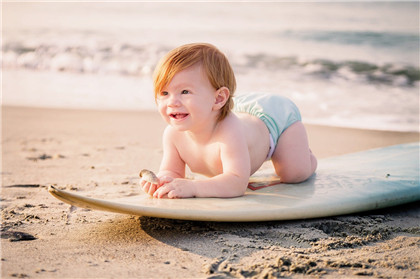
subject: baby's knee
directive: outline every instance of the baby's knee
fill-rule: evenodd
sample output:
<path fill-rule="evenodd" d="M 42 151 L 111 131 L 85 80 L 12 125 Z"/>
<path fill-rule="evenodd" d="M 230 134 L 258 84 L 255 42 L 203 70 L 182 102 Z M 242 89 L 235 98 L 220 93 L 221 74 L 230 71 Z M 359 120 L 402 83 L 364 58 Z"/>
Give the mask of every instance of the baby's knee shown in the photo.
<path fill-rule="evenodd" d="M 304 181 L 309 178 L 310 174 L 309 176 L 307 172 L 284 172 L 280 173 L 277 173 L 277 174 L 280 178 L 282 183 L 291 183 L 289 184 L 299 183 Z"/>
<path fill-rule="evenodd" d="M 298 183 L 302 182 L 306 180 L 314 173 L 315 170 L 312 165 L 311 167 L 305 168 L 299 168 L 287 169 L 279 171 L 276 170 L 276 174 L 280 177 L 282 183 L 289 183 L 291 184 Z"/>

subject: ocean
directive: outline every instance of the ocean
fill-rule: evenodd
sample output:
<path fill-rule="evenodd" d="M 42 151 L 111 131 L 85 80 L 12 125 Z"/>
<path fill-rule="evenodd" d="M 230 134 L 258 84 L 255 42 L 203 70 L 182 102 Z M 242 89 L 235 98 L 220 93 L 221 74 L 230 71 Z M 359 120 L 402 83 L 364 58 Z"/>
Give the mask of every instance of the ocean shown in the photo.
<path fill-rule="evenodd" d="M 167 51 L 184 43 L 205 42 L 214 44 L 227 55 L 235 71 L 238 84 L 237 95 L 249 92 L 268 92 L 289 97 L 297 104 L 301 111 L 304 123 L 382 130 L 405 131 L 419 131 L 419 87 L 420 83 L 419 56 L 419 2 L 264 2 L 124 2 L 2 2 L 2 105 L 41 107 L 128 110 L 155 110 L 151 77 L 155 64 Z"/>

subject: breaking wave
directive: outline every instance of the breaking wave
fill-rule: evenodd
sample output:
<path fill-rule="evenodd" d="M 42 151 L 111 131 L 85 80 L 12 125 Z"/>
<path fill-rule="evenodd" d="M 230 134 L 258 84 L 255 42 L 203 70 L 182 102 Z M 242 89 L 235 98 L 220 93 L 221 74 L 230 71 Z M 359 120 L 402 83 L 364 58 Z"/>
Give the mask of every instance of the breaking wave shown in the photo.
<path fill-rule="evenodd" d="M 75 45 L 65 47 L 51 44 L 27 45 L 17 42 L 9 42 L 3 45 L 2 54 L 2 64 L 4 68 L 18 69 L 47 70 L 67 72 L 102 74 L 113 74 L 127 76 L 137 76 L 150 75 L 158 61 L 171 47 L 152 45 L 115 44 L 91 46 Z M 259 69 L 263 71 L 292 70 L 303 75 L 309 75 L 324 79 L 340 79 L 379 84 L 398 86 L 414 86 L 420 81 L 420 69 L 412 65 L 391 63 L 379 64 L 363 61 L 336 61 L 325 59 L 306 59 L 296 56 L 278 56 L 260 53 L 262 54 L 243 54 L 232 58 L 231 62 L 234 68 L 244 71 L 255 69 Z M 335 37 L 331 33 L 328 37 L 334 37 L 340 40 L 340 36 Z M 351 36 L 345 38 L 350 41 Z M 315 37 L 320 36 L 313 33 Z"/>

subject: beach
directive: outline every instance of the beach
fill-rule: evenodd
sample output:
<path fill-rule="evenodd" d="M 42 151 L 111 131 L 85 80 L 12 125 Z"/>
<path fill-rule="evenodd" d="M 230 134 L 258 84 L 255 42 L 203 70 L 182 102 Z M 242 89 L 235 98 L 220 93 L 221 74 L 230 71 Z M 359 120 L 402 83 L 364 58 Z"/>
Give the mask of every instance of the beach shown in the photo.
<path fill-rule="evenodd" d="M 418 1 L 286 2 L 176 2 L 70 2 L 62 1 L 26 2 L 10 0 L 2 2 L 1 97 L 2 130 L 1 195 L 1 278 L 342 278 L 418 278 L 420 273 L 420 207 L 418 202 L 385 209 L 342 216 L 304 220 L 240 223 L 196 222 L 123 215 L 71 207 L 50 195 L 47 190 L 50 185 L 82 195 L 109 200 L 139 195 L 138 174 L 143 168 L 158 171 L 162 155 L 162 135 L 165 125 L 157 111 L 153 93 L 153 71 L 160 58 L 171 49 L 186 43 L 203 42 L 213 44 L 227 56 L 235 73 L 237 84 L 236 96 L 254 91 L 289 97 L 298 107 L 307 130 L 311 150 L 322 165 L 322 159 L 366 150 L 419 141 L 420 34 Z M 266 162 L 262 168 L 272 168 Z"/>
<path fill-rule="evenodd" d="M 276 278 L 280 277 L 301 278 L 356 278 L 360 276 L 380 278 L 416 278 L 420 271 L 420 206 L 416 203 L 370 212 L 318 219 L 270 222 L 242 223 L 198 222 L 130 216 L 71 207 L 48 194 L 47 186 L 53 185 L 59 188 L 105 199 L 136 195 L 141 191 L 138 185 L 138 172 L 143 168 L 158 170 L 162 154 L 161 137 L 165 125 L 157 112 L 54 109 L 4 106 L 2 110 L 2 177 L 1 200 L 2 221 L 1 258 L 1 278 Z M 320 159 L 354 152 L 420 140 L 417 132 L 394 132 L 307 125 L 311 150 Z"/>

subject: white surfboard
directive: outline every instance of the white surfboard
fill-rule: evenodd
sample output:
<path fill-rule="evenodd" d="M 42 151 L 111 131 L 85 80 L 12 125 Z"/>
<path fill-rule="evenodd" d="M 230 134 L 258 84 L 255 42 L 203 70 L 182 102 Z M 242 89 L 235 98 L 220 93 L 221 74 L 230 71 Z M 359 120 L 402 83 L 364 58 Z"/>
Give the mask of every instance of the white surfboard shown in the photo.
<path fill-rule="evenodd" d="M 189 220 L 212 221 L 226 221 L 233 222 L 302 219 L 348 214 L 388 207 L 420 200 L 419 167 L 419 143 L 412 143 L 371 150 L 320 160 L 317 172 L 308 180 L 299 184 L 280 184 L 270 169 L 258 172 L 250 179 L 250 187 L 244 196 L 236 198 L 201 198 L 179 199 L 152 199 L 139 188 L 139 195 L 116 200 L 102 200 L 84 196 L 60 190 L 50 185 L 48 190 L 55 197 L 71 205 L 84 208 L 134 215 Z"/>

